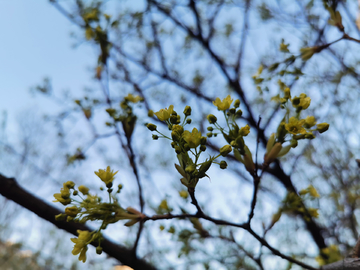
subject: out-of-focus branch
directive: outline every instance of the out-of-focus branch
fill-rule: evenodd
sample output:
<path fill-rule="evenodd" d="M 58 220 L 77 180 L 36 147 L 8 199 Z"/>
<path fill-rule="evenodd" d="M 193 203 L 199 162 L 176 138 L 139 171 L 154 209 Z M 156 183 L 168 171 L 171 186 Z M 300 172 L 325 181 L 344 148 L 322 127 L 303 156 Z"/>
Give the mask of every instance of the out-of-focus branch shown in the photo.
<path fill-rule="evenodd" d="M 77 230 L 85 230 L 92 231 L 92 229 L 87 226 L 77 223 L 61 221 L 55 221 L 55 215 L 59 214 L 60 210 L 48 204 L 30 193 L 18 185 L 18 184 L 14 178 L 8 178 L 0 174 L 0 194 L 6 198 L 13 201 L 18 204 L 58 227 L 78 237 Z M 121 262 L 122 264 L 127 265 L 135 269 L 148 270 L 155 270 L 156 268 L 144 260 L 136 257 L 132 250 L 120 245 L 118 245 L 111 241 L 105 238 L 105 239 L 101 241 L 101 245 L 105 253 Z M 97 246 L 93 241 L 92 245 Z"/>

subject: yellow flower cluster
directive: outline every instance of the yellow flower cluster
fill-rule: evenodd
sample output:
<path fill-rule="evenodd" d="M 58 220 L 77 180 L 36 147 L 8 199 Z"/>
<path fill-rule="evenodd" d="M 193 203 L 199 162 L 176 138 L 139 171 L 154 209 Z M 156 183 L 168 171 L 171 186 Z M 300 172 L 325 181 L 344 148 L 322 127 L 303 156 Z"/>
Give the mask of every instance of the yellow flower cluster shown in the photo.
<path fill-rule="evenodd" d="M 318 262 L 320 266 L 327 264 L 328 264 L 339 261 L 343 258 L 342 257 L 340 251 L 336 245 L 330 245 L 329 247 L 321 249 L 320 254 L 322 254 L 317 257 L 316 256 L 316 261 Z"/>
<path fill-rule="evenodd" d="M 52 201 L 55 202 L 59 202 L 63 204 L 63 205 L 67 205 L 71 203 L 70 195 L 70 189 L 73 189 L 75 185 L 74 182 L 70 181 L 63 183 L 63 188 L 61 188 L 60 193 L 56 193 L 53 195 L 56 200 Z"/>
<path fill-rule="evenodd" d="M 286 124 L 285 125 L 285 129 L 290 133 L 295 135 L 300 134 L 306 134 L 306 131 L 304 127 L 302 126 L 305 124 L 305 120 L 304 119 L 300 120 L 294 117 L 292 117 L 288 120 L 290 121 Z"/>
<path fill-rule="evenodd" d="M 220 111 L 224 111 L 230 108 L 230 106 L 233 101 L 233 100 L 229 94 L 228 96 L 221 101 L 220 98 L 216 98 L 216 99 L 213 103 L 217 108 Z"/>
<path fill-rule="evenodd" d="M 201 142 L 202 134 L 195 128 L 194 127 L 191 133 L 188 130 L 184 131 L 182 136 L 185 141 L 186 141 L 190 148 L 195 148 L 199 146 Z"/>
<path fill-rule="evenodd" d="M 79 234 L 78 238 L 71 238 L 71 241 L 75 244 L 73 249 L 72 252 L 73 255 L 76 255 L 80 253 L 79 257 L 79 261 L 87 262 L 86 261 L 86 252 L 88 249 L 87 245 L 92 242 L 93 238 L 94 232 L 85 231 L 77 230 L 78 235 Z"/>
<path fill-rule="evenodd" d="M 310 106 L 311 100 L 312 99 L 305 94 L 303 92 L 299 97 L 295 96 L 291 101 L 292 101 L 293 108 L 294 107 L 298 110 L 303 110 L 307 109 Z"/>
<path fill-rule="evenodd" d="M 162 109 L 159 111 L 155 113 L 154 113 L 158 118 L 160 121 L 164 121 L 168 120 L 173 112 L 174 105 L 170 105 L 169 108 Z"/>
<path fill-rule="evenodd" d="M 114 176 L 116 175 L 118 171 L 115 172 L 109 168 L 111 167 L 109 165 L 106 170 L 106 171 L 101 169 L 100 168 L 98 172 L 95 171 L 94 173 L 107 185 L 105 186 L 112 185 L 112 181 L 114 180 Z"/>
<path fill-rule="evenodd" d="M 143 97 L 136 95 L 138 96 L 135 96 L 129 93 L 124 99 L 124 100 L 129 102 L 136 103 L 140 101 L 143 101 L 144 99 Z"/>

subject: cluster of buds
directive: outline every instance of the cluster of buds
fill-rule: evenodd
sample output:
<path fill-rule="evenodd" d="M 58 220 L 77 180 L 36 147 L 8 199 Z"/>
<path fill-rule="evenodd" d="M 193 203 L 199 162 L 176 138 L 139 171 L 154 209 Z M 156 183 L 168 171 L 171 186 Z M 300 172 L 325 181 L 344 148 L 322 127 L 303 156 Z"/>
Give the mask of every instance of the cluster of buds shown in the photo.
<path fill-rule="evenodd" d="M 171 145 L 177 155 L 179 164 L 175 164 L 177 171 L 181 174 L 182 178 L 180 179 L 182 184 L 189 188 L 195 188 L 199 180 L 200 179 L 206 176 L 208 177 L 206 173 L 215 161 L 220 156 L 226 156 L 225 152 L 230 153 L 228 148 L 221 150 L 219 155 L 212 157 L 211 156 L 203 162 L 199 162 L 200 154 L 206 151 L 207 137 L 203 136 L 197 128 L 193 128 L 191 131 L 185 130 L 185 126 L 191 123 L 191 119 L 187 117 L 191 115 L 191 106 L 186 106 L 183 112 L 184 118 L 181 122 L 181 116 L 174 110 L 174 106 L 170 104 L 169 108 L 162 109 L 154 114 L 160 121 L 164 121 L 168 126 L 169 130 L 171 130 L 171 135 L 167 136 L 158 131 L 156 124 L 149 123 L 146 125 L 149 130 L 158 133 L 153 135 L 153 139 L 164 138 L 171 140 Z M 224 160 L 219 163 L 220 168 L 224 169 L 228 166 Z"/>
<path fill-rule="evenodd" d="M 247 171 L 248 171 L 253 175 L 255 170 L 255 166 L 253 160 L 252 155 L 249 149 L 246 145 L 244 139 L 250 132 L 250 126 L 246 125 L 240 128 L 235 120 L 242 116 L 242 112 L 239 108 L 240 104 L 240 100 L 235 100 L 233 109 L 231 106 L 233 100 L 229 94 L 228 96 L 221 101 L 218 97 L 213 103 L 219 111 L 223 111 L 227 125 L 229 128 L 228 132 L 218 124 L 216 116 L 211 114 L 207 116 L 208 122 L 215 127 L 210 126 L 207 130 L 212 131 L 208 135 L 210 137 L 216 134 L 213 131 L 218 130 L 229 144 L 220 149 L 220 151 L 227 149 L 229 154 L 233 149 L 234 154 L 238 161 L 244 164 Z"/>
<path fill-rule="evenodd" d="M 125 134 L 128 139 L 131 137 L 136 123 L 137 117 L 133 113 L 132 103 L 133 104 L 135 104 L 139 102 L 143 102 L 144 98 L 140 96 L 135 96 L 131 94 L 129 94 L 120 102 L 119 106 L 120 106 L 119 110 L 114 108 L 110 108 L 106 109 L 106 111 L 113 121 L 111 122 L 106 122 L 107 127 L 108 126 L 114 126 L 117 122 L 121 123 Z"/>
<path fill-rule="evenodd" d="M 79 254 L 79 260 L 85 262 L 86 258 L 87 245 L 94 241 L 98 241 L 99 245 L 96 250 L 98 254 L 101 254 L 101 248 L 100 243 L 102 238 L 101 235 L 101 230 L 106 228 L 110 224 L 118 222 L 120 220 L 128 220 L 125 224 L 125 226 L 131 226 L 135 224 L 146 216 L 132 207 L 125 209 L 121 207 L 115 195 L 113 195 L 113 181 L 117 172 L 115 172 L 108 166 L 106 170 L 95 171 L 95 173 L 104 184 L 106 185 L 109 196 L 109 202 L 102 202 L 102 199 L 96 195 L 91 195 L 88 188 L 81 184 L 76 190 L 75 183 L 71 181 L 65 182 L 59 193 L 54 194 L 55 199 L 54 202 L 59 202 L 66 206 L 64 213 L 55 216 L 55 219 L 59 221 L 65 220 L 68 222 L 75 222 L 84 224 L 88 221 L 101 221 L 102 223 L 99 230 L 91 232 L 85 231 L 78 231 L 79 237 L 70 239 L 76 244 L 72 252 L 75 256 Z M 123 186 L 119 184 L 116 193 L 120 193 Z"/>
<path fill-rule="evenodd" d="M 328 130 L 330 124 L 324 123 L 317 124 L 316 120 L 314 116 L 308 116 L 304 119 L 300 119 L 300 114 L 310 106 L 311 98 L 303 93 L 291 99 L 290 89 L 280 81 L 280 87 L 284 94 L 280 101 L 282 108 L 287 109 L 284 117 L 277 128 L 277 134 L 273 133 L 270 137 L 267 143 L 265 156 L 264 157 L 264 166 L 266 167 L 277 158 L 285 155 L 289 152 L 291 148 L 295 148 L 298 144 L 298 140 L 307 139 L 314 139 L 315 137 L 314 132 L 322 133 Z M 290 111 L 287 107 L 288 102 L 295 108 L 295 116 L 289 117 Z M 282 145 L 286 142 L 288 142 L 287 146 Z"/>

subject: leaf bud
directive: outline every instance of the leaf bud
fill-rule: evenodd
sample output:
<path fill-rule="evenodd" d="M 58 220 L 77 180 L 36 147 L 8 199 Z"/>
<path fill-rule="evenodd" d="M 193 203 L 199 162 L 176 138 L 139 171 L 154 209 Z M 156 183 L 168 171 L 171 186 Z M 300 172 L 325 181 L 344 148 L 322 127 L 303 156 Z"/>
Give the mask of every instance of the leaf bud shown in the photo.
<path fill-rule="evenodd" d="M 191 164 L 189 165 L 185 168 L 185 170 L 186 172 L 191 174 L 192 173 L 196 170 L 196 168 L 195 164 Z"/>

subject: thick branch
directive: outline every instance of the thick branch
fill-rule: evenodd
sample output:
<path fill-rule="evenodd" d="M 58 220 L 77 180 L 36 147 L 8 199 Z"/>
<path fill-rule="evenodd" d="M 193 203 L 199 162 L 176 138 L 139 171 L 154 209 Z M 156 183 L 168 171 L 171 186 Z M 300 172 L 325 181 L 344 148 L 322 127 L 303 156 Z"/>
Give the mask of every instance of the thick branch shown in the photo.
<path fill-rule="evenodd" d="M 319 269 L 324 270 L 359 270 L 360 268 L 360 259 L 358 258 L 345 258 L 345 259 L 334 263 L 323 266 Z"/>
<path fill-rule="evenodd" d="M 82 224 L 55 220 L 55 215 L 59 214 L 60 210 L 48 204 L 30 193 L 18 185 L 15 179 L 6 177 L 0 174 L 0 194 L 27 209 L 58 227 L 78 237 L 77 230 L 85 230 L 92 231 L 92 229 Z M 101 243 L 104 252 L 122 263 L 136 269 L 147 270 L 155 270 L 156 268 L 145 261 L 136 257 L 132 251 L 124 246 L 118 245 L 111 241 L 105 238 Z M 92 245 L 97 246 L 97 243 L 91 243 Z"/>

